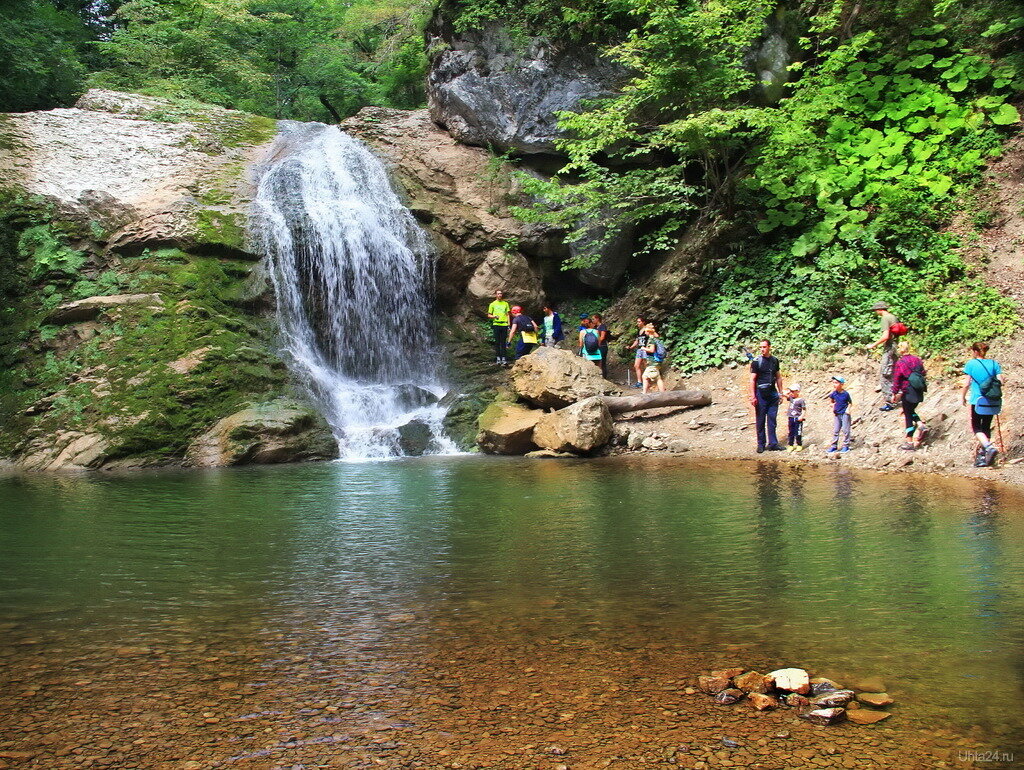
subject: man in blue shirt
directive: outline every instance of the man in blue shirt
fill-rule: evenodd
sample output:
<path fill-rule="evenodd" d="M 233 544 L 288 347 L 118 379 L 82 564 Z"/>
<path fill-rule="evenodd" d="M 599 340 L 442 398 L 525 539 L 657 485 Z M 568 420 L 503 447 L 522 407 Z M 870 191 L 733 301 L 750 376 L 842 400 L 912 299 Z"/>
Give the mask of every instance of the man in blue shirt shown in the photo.
<path fill-rule="evenodd" d="M 845 389 L 845 379 L 840 376 L 832 376 L 833 391 L 827 396 L 833 403 L 834 418 L 833 441 L 827 453 L 831 454 L 839 451 L 844 453 L 849 451 L 851 440 L 851 415 L 849 410 L 852 403 L 852 397 Z M 844 440 L 842 449 L 838 449 L 839 439 L 842 432 Z"/>

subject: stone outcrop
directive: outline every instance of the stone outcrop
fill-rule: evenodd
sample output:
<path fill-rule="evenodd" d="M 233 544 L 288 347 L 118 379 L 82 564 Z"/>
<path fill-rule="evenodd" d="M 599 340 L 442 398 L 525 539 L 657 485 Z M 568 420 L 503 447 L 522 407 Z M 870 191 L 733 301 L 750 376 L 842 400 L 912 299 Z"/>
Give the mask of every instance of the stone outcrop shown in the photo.
<path fill-rule="evenodd" d="M 533 442 L 541 448 L 557 452 L 589 453 L 605 445 L 611 437 L 612 427 L 611 415 L 607 407 L 600 398 L 591 397 L 554 412 L 544 414 L 538 422 L 533 433 Z"/>
<path fill-rule="evenodd" d="M 503 402 L 494 402 L 486 408 L 480 416 L 478 422 L 479 429 L 477 443 L 481 450 L 489 454 L 514 455 L 524 454 L 537 448 L 533 440 L 533 431 L 544 413 L 518 404 Z"/>
<path fill-rule="evenodd" d="M 428 102 L 432 118 L 463 143 L 528 154 L 548 154 L 556 152 L 555 142 L 563 135 L 557 125 L 556 112 L 579 111 L 583 102 L 615 92 L 625 82 L 629 72 L 619 64 L 595 56 L 591 47 L 532 36 L 526 41 L 516 38 L 501 22 L 492 22 L 476 29 L 458 32 L 450 21 L 450 10 L 442 6 L 435 14 L 426 32 L 430 57 L 427 85 Z"/>
<path fill-rule="evenodd" d="M 144 294 L 116 295 L 92 297 L 60 305 L 50 312 L 44 320 L 46 324 L 63 325 L 94 320 L 103 312 L 112 310 L 129 305 L 138 305 L 156 309 L 161 307 L 161 295 L 154 293 Z"/>
<path fill-rule="evenodd" d="M 496 164 L 485 149 L 463 145 L 432 122 L 426 110 L 404 111 L 381 108 L 366 108 L 342 123 L 342 129 L 368 143 L 391 167 L 408 199 L 408 205 L 421 223 L 433 234 L 437 249 L 437 298 L 439 307 L 448 315 L 465 317 L 481 313 L 496 289 L 503 289 L 508 297 L 532 310 L 538 310 L 544 298 L 541 282 L 542 262 L 552 255 L 565 255 L 556 237 L 542 230 L 525 226 L 509 213 L 509 204 L 518 198 L 518 186 L 507 170 Z"/>
<path fill-rule="evenodd" d="M 620 388 L 601 377 L 599 369 L 593 364 L 567 350 L 541 347 L 529 355 L 519 359 L 511 370 L 513 388 L 520 397 L 536 407 L 559 409 L 591 396 L 619 393 Z"/>
<path fill-rule="evenodd" d="M 290 399 L 281 398 L 265 403 L 253 405 L 220 420 L 208 431 L 193 441 L 185 455 L 186 464 L 198 467 L 214 467 L 261 463 L 279 463 L 331 459 L 338 457 L 338 446 L 323 418 L 308 407 Z"/>

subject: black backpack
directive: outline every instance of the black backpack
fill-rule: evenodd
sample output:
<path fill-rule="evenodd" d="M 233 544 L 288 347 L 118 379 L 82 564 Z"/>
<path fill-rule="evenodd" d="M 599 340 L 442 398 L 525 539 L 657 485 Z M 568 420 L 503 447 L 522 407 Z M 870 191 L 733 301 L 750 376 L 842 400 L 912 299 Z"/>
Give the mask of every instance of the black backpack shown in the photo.
<path fill-rule="evenodd" d="M 988 379 L 984 382 L 978 382 L 980 394 L 992 406 L 997 406 L 1001 404 L 1002 396 L 1002 385 L 997 376 L 997 373 L 993 370 Z"/>
<path fill-rule="evenodd" d="M 598 332 L 593 329 L 587 329 L 584 334 L 583 341 L 583 345 L 586 351 L 591 354 L 595 354 L 600 351 L 599 336 Z"/>
<path fill-rule="evenodd" d="M 909 387 L 914 390 L 917 395 L 922 398 L 927 391 L 927 384 L 925 372 L 922 365 L 918 365 L 908 376 L 907 382 Z"/>

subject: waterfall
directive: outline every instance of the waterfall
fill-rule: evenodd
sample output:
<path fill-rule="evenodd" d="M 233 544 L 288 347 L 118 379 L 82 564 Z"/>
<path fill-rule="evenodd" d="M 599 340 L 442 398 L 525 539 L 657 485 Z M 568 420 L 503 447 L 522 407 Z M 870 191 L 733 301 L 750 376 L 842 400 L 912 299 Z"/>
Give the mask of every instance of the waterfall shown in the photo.
<path fill-rule="evenodd" d="M 267 162 L 260 170 L 250 222 L 251 237 L 264 256 L 275 291 L 284 356 L 294 375 L 310 392 L 334 431 L 343 459 L 383 458 L 402 455 L 410 440 L 418 440 L 422 447 L 410 453 L 445 453 L 455 449 L 441 427 L 444 409 L 437 403 L 446 390 L 440 379 L 432 333 L 433 258 L 429 241 L 392 187 L 383 164 L 362 144 L 337 128 L 321 124 L 283 121 Z"/>

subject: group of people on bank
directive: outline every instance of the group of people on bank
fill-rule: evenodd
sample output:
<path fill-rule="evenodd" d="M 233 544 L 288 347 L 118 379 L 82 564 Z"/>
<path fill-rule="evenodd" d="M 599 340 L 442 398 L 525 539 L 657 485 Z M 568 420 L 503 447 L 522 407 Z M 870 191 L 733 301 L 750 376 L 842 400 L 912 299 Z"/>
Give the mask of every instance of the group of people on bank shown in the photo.
<path fill-rule="evenodd" d="M 540 345 L 555 347 L 566 341 L 565 327 L 560 314 L 548 304 L 543 307 L 540 323 L 525 314 L 521 305 L 512 305 L 505 299 L 503 290 L 495 291 L 495 299 L 489 304 L 486 314 L 490 322 L 496 364 L 505 366 L 530 353 Z M 660 367 L 667 357 L 667 352 L 655 325 L 638 316 L 636 336 L 627 349 L 633 351 L 635 379 L 633 386 L 647 392 L 654 388 L 664 392 L 666 388 Z M 603 377 L 609 378 L 609 346 L 614 336 L 600 313 L 580 314 L 574 348 L 577 353 L 600 368 Z M 508 350 L 514 341 L 516 346 L 510 360 Z"/>
<path fill-rule="evenodd" d="M 923 361 L 913 353 L 907 335 L 908 327 L 897 319 L 885 302 L 878 302 L 871 308 L 880 318 L 880 336 L 866 348 L 882 348 L 878 393 L 882 393 L 883 403 L 879 408 L 883 413 L 901 408 L 904 421 L 902 450 L 915 451 L 922 447 L 928 434 L 928 426 L 917 411 L 927 392 L 927 373 Z M 771 342 L 762 339 L 758 357 L 751 356 L 750 401 L 755 410 L 757 451 L 802 451 L 807 402 L 801 395 L 800 383 L 784 386 L 778 359 L 771 355 Z M 999 451 L 992 435 L 993 419 L 999 429 L 998 416 L 1001 411 L 1003 379 L 1001 365 L 988 357 L 989 345 L 978 341 L 971 346 L 971 357 L 963 367 L 964 380 L 961 395 L 963 404 L 970 407 L 971 431 L 976 442 L 975 467 L 988 467 L 994 464 Z M 825 396 L 831 403 L 833 421 L 831 442 L 826 453 L 848 453 L 852 442 L 852 396 L 846 389 L 846 379 L 838 374 L 831 377 L 832 391 Z M 780 445 L 777 435 L 777 415 L 783 400 L 787 403 L 788 435 L 786 448 Z"/>
<path fill-rule="evenodd" d="M 879 316 L 879 336 L 866 349 L 882 348 L 877 390 L 884 399 L 879 411 L 902 410 L 904 426 L 902 450 L 915 451 L 922 447 L 930 430 L 917 411 L 927 392 L 927 374 L 923 360 L 913 354 L 906 325 L 900 321 L 885 302 L 877 302 L 871 309 Z M 809 409 L 798 382 L 784 385 L 779 361 L 772 353 L 770 340 L 761 340 L 757 357 L 750 353 L 750 402 L 755 412 L 757 451 L 803 451 L 803 431 Z M 992 435 L 993 420 L 999 430 L 998 416 L 1001 410 L 1003 379 L 1001 365 L 988 357 L 989 345 L 981 341 L 972 345 L 970 358 L 963 368 L 964 380 L 961 397 L 965 406 L 970 406 L 971 430 L 976 442 L 975 467 L 993 466 L 999 451 Z M 516 341 L 512 362 L 541 345 L 556 347 L 567 338 L 561 315 L 547 304 L 539 323 L 525 314 L 521 306 L 509 304 L 499 290 L 486 310 L 492 329 L 496 364 L 509 365 L 508 348 Z M 647 392 L 653 389 L 666 390 L 662 367 L 668 352 L 655 325 L 642 317 L 636 318 L 636 335 L 626 350 L 633 353 L 632 386 Z M 608 378 L 609 344 L 614 338 L 601 314 L 580 314 L 576 338 L 570 343 L 579 355 L 600 367 L 603 377 Z M 832 414 L 832 438 L 827 454 L 850 452 L 853 440 L 853 399 L 846 387 L 846 378 L 838 374 L 831 376 L 831 391 L 827 394 Z M 785 403 L 788 432 L 786 447 L 780 444 L 777 433 L 778 411 Z"/>

